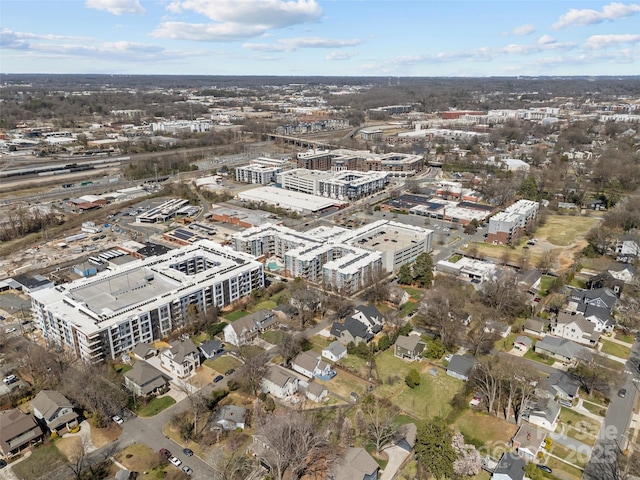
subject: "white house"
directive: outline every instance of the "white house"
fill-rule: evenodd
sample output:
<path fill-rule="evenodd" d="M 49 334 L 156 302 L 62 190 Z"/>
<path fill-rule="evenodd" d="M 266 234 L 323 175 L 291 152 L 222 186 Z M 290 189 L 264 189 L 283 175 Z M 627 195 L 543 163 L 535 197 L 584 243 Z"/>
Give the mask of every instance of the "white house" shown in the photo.
<path fill-rule="evenodd" d="M 192 374 L 200 365 L 200 354 L 197 348 L 189 338 L 183 341 L 176 341 L 171 343 L 171 347 L 163 350 L 160 354 L 160 364 L 162 368 L 174 374 L 179 378 L 185 378 Z"/>
<path fill-rule="evenodd" d="M 572 315 L 565 312 L 560 312 L 557 317 L 556 321 L 551 325 L 551 334 L 558 337 L 574 341 L 580 344 L 593 346 L 597 345 L 600 334 L 595 331 L 595 324 L 590 322 L 581 314 Z"/>
<path fill-rule="evenodd" d="M 316 382 L 311 382 L 306 389 L 306 396 L 311 400 L 318 403 L 324 400 L 328 395 L 328 390 L 323 384 Z"/>
<path fill-rule="evenodd" d="M 321 360 L 321 356 L 314 352 L 310 351 L 302 352 L 295 357 L 291 363 L 291 368 L 295 371 L 309 378 L 313 378 L 314 376 L 323 377 L 330 377 L 334 375 L 329 364 Z"/>
<path fill-rule="evenodd" d="M 323 357 L 333 362 L 336 362 L 347 355 L 347 351 L 346 347 L 336 340 L 323 349 L 321 353 L 322 357 Z"/>
<path fill-rule="evenodd" d="M 265 377 L 262 381 L 262 391 L 271 394 L 277 398 L 281 399 L 294 394 L 298 391 L 299 385 L 298 379 L 289 372 L 281 367 L 276 366 L 272 366 Z"/>
<path fill-rule="evenodd" d="M 238 319 L 228 324 L 224 329 L 225 342 L 238 346 L 244 345 L 249 343 L 260 334 L 275 327 L 278 323 L 278 319 L 274 312 L 262 309 L 254 313 Z"/>

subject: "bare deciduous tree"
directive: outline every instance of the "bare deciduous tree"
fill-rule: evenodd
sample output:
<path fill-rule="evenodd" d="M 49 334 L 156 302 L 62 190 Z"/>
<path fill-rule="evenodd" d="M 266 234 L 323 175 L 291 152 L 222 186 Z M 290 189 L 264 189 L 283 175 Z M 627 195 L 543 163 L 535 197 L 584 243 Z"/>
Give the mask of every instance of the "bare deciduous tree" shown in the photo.
<path fill-rule="evenodd" d="M 262 352 L 257 354 L 250 349 L 245 347 L 240 347 L 239 352 L 244 363 L 239 369 L 239 375 L 240 383 L 247 392 L 257 396 L 260 389 L 260 385 L 268 370 L 268 358 L 266 354 Z"/>
<path fill-rule="evenodd" d="M 362 408 L 367 424 L 367 432 L 369 437 L 376 447 L 376 452 L 379 453 L 392 442 L 398 430 L 398 426 L 395 422 L 400 412 L 400 410 L 389 402 L 375 397 L 369 397 L 363 404 Z"/>

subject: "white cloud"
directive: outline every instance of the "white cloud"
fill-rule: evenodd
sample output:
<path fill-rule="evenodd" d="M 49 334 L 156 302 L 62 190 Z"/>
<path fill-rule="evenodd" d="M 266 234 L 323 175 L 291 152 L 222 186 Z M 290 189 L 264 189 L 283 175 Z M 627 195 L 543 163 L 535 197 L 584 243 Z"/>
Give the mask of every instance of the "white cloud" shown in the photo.
<path fill-rule="evenodd" d="M 332 52 L 325 56 L 325 60 L 332 61 L 341 61 L 348 60 L 354 57 L 356 55 L 353 53 L 341 51 L 332 51 Z"/>
<path fill-rule="evenodd" d="M 535 32 L 535 26 L 530 24 L 525 24 L 520 26 L 516 27 L 510 31 L 505 33 L 505 35 L 523 35 L 521 36 L 529 35 Z"/>
<path fill-rule="evenodd" d="M 585 48 L 594 50 L 608 47 L 613 45 L 617 45 L 623 43 L 640 43 L 640 35 L 636 34 L 611 34 L 609 35 L 594 35 L 588 38 L 584 45 Z"/>
<path fill-rule="evenodd" d="M 213 23 L 207 24 L 194 24 L 168 21 L 164 22 L 153 32 L 151 36 L 167 38 L 179 38 L 204 41 L 225 41 L 251 38 L 262 35 L 273 29 L 278 29 L 319 20 L 323 11 L 315 0 L 293 0 L 287 1 L 277 0 L 185 0 L 172 2 L 166 9 L 170 12 L 176 14 L 186 11 L 192 11 L 205 17 Z"/>
<path fill-rule="evenodd" d="M 302 37 L 298 38 L 279 39 L 275 44 L 264 44 L 248 43 L 243 45 L 243 47 L 252 50 L 267 52 L 275 52 L 294 51 L 300 48 L 341 48 L 359 45 L 362 41 L 358 39 L 350 39 L 346 40 L 334 39 L 329 39 L 314 37 Z"/>
<path fill-rule="evenodd" d="M 147 11 L 140 5 L 139 0 L 86 0 L 84 5 L 88 8 L 107 11 L 115 15 L 130 14 L 142 14 Z"/>
<path fill-rule="evenodd" d="M 605 5 L 601 11 L 590 9 L 571 9 L 566 14 L 562 15 L 552 28 L 559 29 L 576 25 L 590 25 L 604 22 L 608 20 L 611 21 L 631 16 L 640 12 L 640 4 L 626 4 L 614 2 L 608 5 Z"/>
<path fill-rule="evenodd" d="M 556 43 L 556 39 L 546 34 L 542 36 L 541 36 L 538 41 L 538 44 L 543 45 L 547 45 L 551 44 Z"/>

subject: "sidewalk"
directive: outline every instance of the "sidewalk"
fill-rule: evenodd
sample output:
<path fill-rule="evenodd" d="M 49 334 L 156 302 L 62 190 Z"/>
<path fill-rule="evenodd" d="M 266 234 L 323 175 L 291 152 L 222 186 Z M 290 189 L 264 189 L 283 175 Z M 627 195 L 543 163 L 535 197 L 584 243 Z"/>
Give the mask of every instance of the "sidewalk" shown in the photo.
<path fill-rule="evenodd" d="M 603 422 L 604 418 L 598 415 L 592 413 L 586 409 L 583 405 L 583 399 L 580 398 L 577 405 L 573 408 L 577 411 L 582 415 L 597 421 L 601 423 Z M 607 407 L 599 405 L 606 410 Z M 588 402 L 595 404 L 593 405 L 598 405 L 592 402 Z"/>
<path fill-rule="evenodd" d="M 605 340 L 610 341 L 613 343 L 615 343 L 630 348 L 634 347 L 632 343 L 628 343 L 621 340 L 617 339 L 613 336 L 611 337 L 604 337 Z"/>

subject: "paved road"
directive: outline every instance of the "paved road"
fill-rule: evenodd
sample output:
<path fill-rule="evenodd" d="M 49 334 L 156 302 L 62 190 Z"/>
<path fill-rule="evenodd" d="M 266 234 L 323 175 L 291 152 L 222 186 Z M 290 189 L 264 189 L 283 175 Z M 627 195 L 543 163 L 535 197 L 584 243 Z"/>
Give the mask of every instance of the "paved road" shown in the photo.
<path fill-rule="evenodd" d="M 619 465 L 617 461 L 618 455 L 626 449 L 628 440 L 627 436 L 633 413 L 633 408 L 640 392 L 637 381 L 640 381 L 640 373 L 638 369 L 640 362 L 640 346 L 636 340 L 632 348 L 631 354 L 625 366 L 625 373 L 621 374 L 621 385 L 617 385 L 611 395 L 612 400 L 608 410 L 596 444 L 593 449 L 593 454 L 583 476 L 584 480 L 616 480 L 620 478 Z M 623 399 L 617 395 L 617 388 L 625 388 L 627 393 Z"/>

